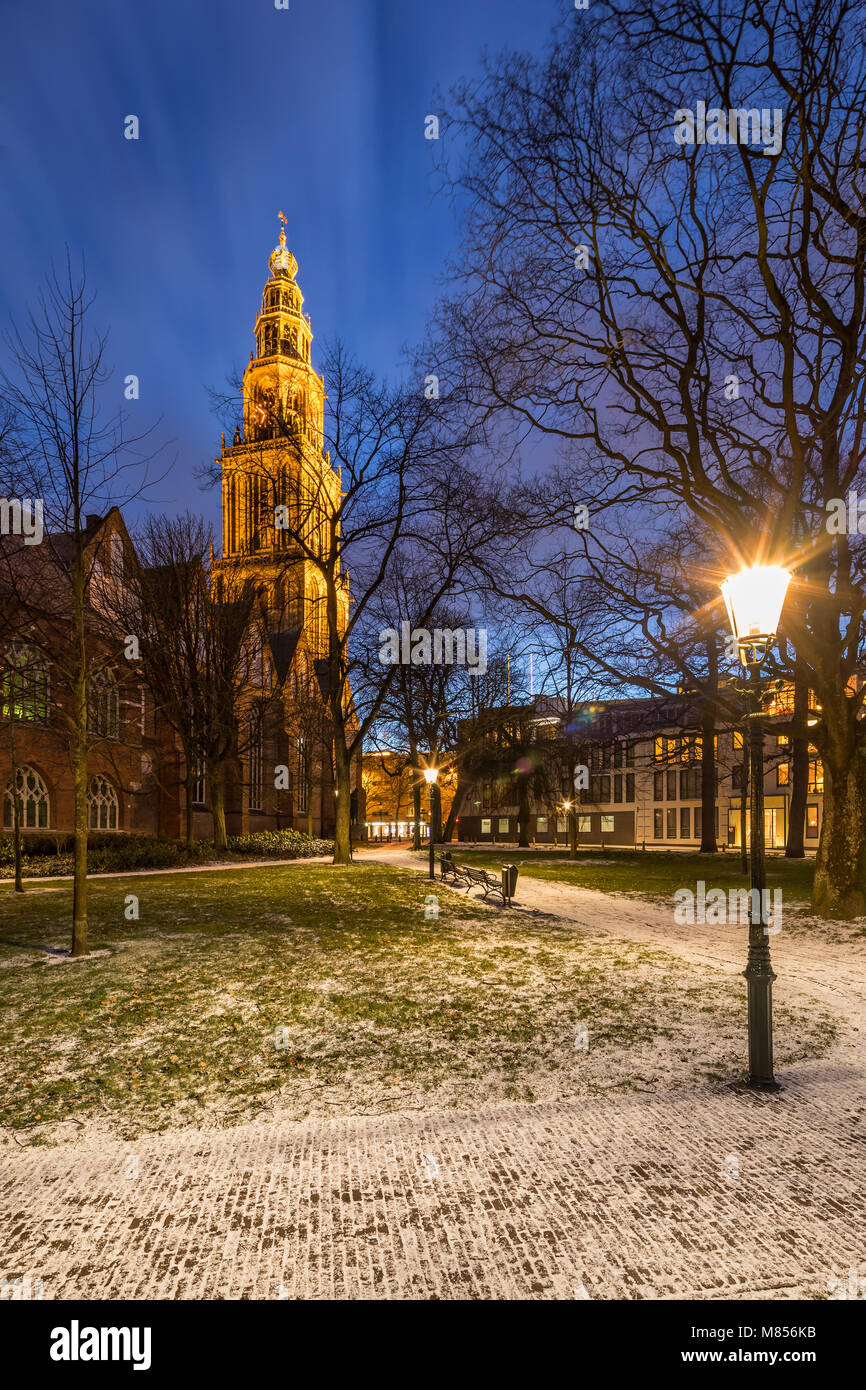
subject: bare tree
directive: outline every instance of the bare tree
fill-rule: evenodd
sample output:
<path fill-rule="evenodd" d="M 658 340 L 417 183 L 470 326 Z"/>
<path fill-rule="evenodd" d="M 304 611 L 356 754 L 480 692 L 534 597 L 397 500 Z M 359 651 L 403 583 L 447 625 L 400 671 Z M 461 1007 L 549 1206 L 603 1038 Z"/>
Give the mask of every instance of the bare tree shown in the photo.
<path fill-rule="evenodd" d="M 440 317 L 450 363 L 459 360 L 467 403 L 516 432 L 551 437 L 567 450 L 576 492 L 591 505 L 612 498 L 633 509 L 636 530 L 669 506 L 716 538 L 714 583 L 741 564 L 784 562 L 796 572 L 782 624 L 822 709 L 810 735 L 825 763 L 824 816 L 813 892 L 816 910 L 845 915 L 866 909 L 866 802 L 862 795 L 866 739 L 862 714 L 865 686 L 856 678 L 864 650 L 864 540 L 846 530 L 827 531 L 828 511 L 862 480 L 863 429 L 866 422 L 866 211 L 860 175 L 866 122 L 864 12 L 851 0 L 781 0 L 772 10 L 731 0 L 599 0 L 592 23 L 561 32 L 542 61 L 509 57 L 478 86 L 457 94 L 455 124 L 467 137 L 468 154 L 456 180 L 466 200 L 462 278 Z"/>
<path fill-rule="evenodd" d="M 96 557 L 88 517 L 141 494 L 147 483 L 147 462 L 141 448 L 152 431 L 128 436 L 122 411 L 103 417 L 104 392 L 111 375 L 106 360 L 106 338 L 90 328 L 93 295 L 88 292 L 84 268 L 77 277 L 68 251 L 63 271 L 51 270 L 35 309 L 29 313 L 26 333 L 13 324 L 7 340 L 12 366 L 0 374 L 0 391 L 17 419 L 24 450 L 22 476 L 30 496 L 43 502 L 46 531 L 44 541 L 54 565 L 67 580 L 69 600 L 65 638 L 53 652 L 55 667 L 69 695 L 62 708 L 69 738 L 74 800 L 74 851 L 72 955 L 87 954 L 87 885 L 88 703 L 90 594 Z"/>

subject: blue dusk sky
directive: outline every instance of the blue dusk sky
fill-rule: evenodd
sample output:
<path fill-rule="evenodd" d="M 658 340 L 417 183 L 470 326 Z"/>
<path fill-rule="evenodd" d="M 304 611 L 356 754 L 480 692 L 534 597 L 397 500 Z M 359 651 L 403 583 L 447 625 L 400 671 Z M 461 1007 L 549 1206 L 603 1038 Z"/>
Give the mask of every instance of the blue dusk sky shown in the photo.
<path fill-rule="evenodd" d="M 115 369 L 119 406 L 126 373 L 140 377 L 141 401 L 131 405 L 143 426 L 162 416 L 161 437 L 172 439 L 178 462 L 157 493 L 160 509 L 196 508 L 217 519 L 217 496 L 201 492 L 192 470 L 218 452 L 219 429 L 206 388 L 225 389 L 227 377 L 247 361 L 269 253 L 277 240 L 279 208 L 288 215 L 287 242 L 299 261 L 298 280 L 318 338 L 340 337 L 367 363 L 385 376 L 399 372 L 401 348 L 421 340 L 443 262 L 459 235 L 453 208 L 434 196 L 432 144 L 424 138 L 424 116 L 437 110 L 433 93 L 479 71 L 482 50 L 543 49 L 552 24 L 576 18 L 567 0 L 291 0 L 288 11 L 276 10 L 272 0 L 43 0 L 36 6 L 3 1 L 4 79 L 0 102 L 0 247 L 0 318 L 21 320 L 52 258 L 62 261 L 65 246 L 86 255 L 90 287 L 98 292 L 94 321 L 110 329 L 108 360 Z M 139 116 L 140 140 L 124 139 L 124 117 Z"/>

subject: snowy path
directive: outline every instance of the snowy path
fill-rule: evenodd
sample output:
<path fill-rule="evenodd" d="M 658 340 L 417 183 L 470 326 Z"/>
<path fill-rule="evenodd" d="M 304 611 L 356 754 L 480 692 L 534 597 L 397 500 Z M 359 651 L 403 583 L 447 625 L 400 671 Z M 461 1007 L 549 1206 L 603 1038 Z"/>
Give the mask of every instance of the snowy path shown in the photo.
<path fill-rule="evenodd" d="M 89 1132 L 55 1149 L 20 1149 L 6 1136 L 0 1144 L 0 1276 L 42 1278 L 45 1297 L 176 1298 L 386 1297 L 699 1298 L 795 1297 L 866 1268 L 863 1180 L 866 1166 L 866 1052 L 863 1029 L 866 953 L 862 943 L 784 931 L 772 939 L 779 1000 L 818 999 L 844 1021 L 842 1040 L 829 1057 L 790 1067 L 779 1096 L 758 1095 L 730 1086 L 477 1110 L 291 1122 L 274 1118 L 223 1131 L 181 1131 L 125 1144 Z M 744 968 L 745 930 L 675 926 L 671 911 L 562 885 L 522 878 L 521 904 L 614 935 L 653 944 L 713 969 L 735 972 Z M 422 867 L 403 851 L 391 849 L 370 857 Z"/>

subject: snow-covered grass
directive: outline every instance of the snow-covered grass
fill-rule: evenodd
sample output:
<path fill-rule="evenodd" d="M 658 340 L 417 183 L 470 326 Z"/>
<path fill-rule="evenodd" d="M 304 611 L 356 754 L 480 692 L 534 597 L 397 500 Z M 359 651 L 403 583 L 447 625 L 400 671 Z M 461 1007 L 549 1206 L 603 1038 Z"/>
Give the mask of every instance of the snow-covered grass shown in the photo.
<path fill-rule="evenodd" d="M 621 940 L 541 913 L 505 912 L 476 902 L 413 871 L 367 862 L 347 869 L 315 864 L 96 881 L 91 885 L 90 956 L 77 962 L 67 957 L 70 885 L 32 886 L 21 898 L 0 886 L 0 1119 L 28 1143 L 76 1133 L 68 1120 L 94 1120 L 124 1135 L 187 1124 L 234 1123 L 274 1106 L 291 1116 L 479 1105 L 483 1101 L 569 1098 L 613 1090 L 652 1090 L 733 1078 L 742 1070 L 744 1020 L 742 980 L 723 970 L 685 961 L 651 944 Z M 778 1062 L 822 1054 L 835 1038 L 834 1024 L 819 1008 L 776 1010 Z M 138 897 L 139 920 L 127 920 L 130 894 Z"/>

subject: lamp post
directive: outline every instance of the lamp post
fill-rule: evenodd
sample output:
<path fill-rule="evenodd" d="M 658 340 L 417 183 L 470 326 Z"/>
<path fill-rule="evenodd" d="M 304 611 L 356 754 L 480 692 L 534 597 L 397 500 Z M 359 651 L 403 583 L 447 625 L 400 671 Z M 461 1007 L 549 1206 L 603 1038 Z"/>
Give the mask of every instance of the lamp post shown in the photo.
<path fill-rule="evenodd" d="M 431 880 L 435 880 L 435 870 L 433 824 L 434 817 L 433 812 L 434 789 L 438 776 L 438 767 L 426 767 L 424 771 L 424 777 L 429 787 L 430 800 L 429 835 L 429 876 Z"/>
<path fill-rule="evenodd" d="M 765 860 L 763 761 L 764 726 L 762 713 L 760 668 L 775 638 L 791 574 L 780 566 L 756 566 L 728 577 L 721 587 L 741 663 L 748 671 L 750 791 L 750 914 L 748 960 L 744 976 L 747 982 L 749 1053 L 747 1085 L 760 1090 L 779 1090 L 773 1071 L 772 984 L 776 977 L 771 964 L 768 926 L 764 918 Z M 745 824 L 740 831 L 745 836 Z"/>

